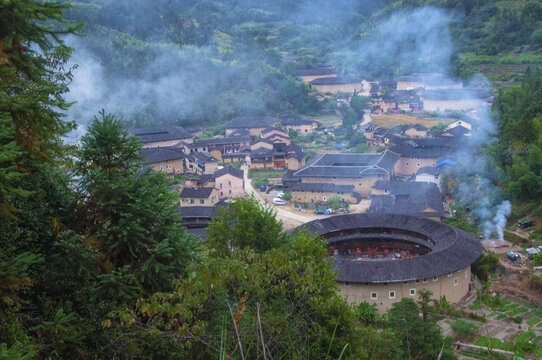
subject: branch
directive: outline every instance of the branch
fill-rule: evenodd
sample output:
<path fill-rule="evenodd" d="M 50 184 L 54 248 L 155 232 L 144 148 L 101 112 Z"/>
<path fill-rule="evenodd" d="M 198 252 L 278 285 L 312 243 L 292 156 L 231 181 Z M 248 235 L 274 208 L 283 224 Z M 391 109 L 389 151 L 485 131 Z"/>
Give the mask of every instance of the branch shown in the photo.
<path fill-rule="evenodd" d="M 229 311 L 231 315 L 235 330 L 238 342 L 239 350 L 240 348 L 241 359 L 244 360 L 244 356 L 242 347 L 240 339 L 239 334 L 235 320 L 231 307 L 228 300 L 227 301 L 226 299 L 229 310 Z"/>

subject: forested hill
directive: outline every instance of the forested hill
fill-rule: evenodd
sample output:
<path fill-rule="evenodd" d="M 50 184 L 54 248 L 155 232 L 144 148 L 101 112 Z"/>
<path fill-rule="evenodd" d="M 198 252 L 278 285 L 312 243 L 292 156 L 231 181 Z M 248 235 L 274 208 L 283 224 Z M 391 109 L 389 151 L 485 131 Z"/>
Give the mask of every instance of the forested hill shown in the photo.
<path fill-rule="evenodd" d="M 312 115 L 325 111 L 324 106 L 309 95 L 306 85 L 289 76 L 291 68 L 313 66 L 324 60 L 349 38 L 353 29 L 382 7 L 378 2 L 366 1 L 353 10 L 351 1 L 343 0 L 330 3 L 325 1 L 307 2 L 273 1 L 268 2 L 232 1 L 137 0 L 131 1 L 111 0 L 107 1 L 78 1 L 67 12 L 68 18 L 85 23 L 84 38 L 70 38 L 68 42 L 75 48 L 74 61 L 81 66 L 78 71 L 85 76 L 79 83 L 76 79 L 71 88 L 72 99 L 79 102 L 73 109 L 75 120 L 88 118 L 99 109 L 97 103 L 115 113 L 123 114 L 126 121 L 135 126 L 151 125 L 161 122 L 212 124 L 240 115 L 255 114 L 295 115 L 300 114 Z"/>
<path fill-rule="evenodd" d="M 306 86 L 288 75 L 293 68 L 316 67 L 323 63 L 334 65 L 344 74 L 352 76 L 389 77 L 413 72 L 432 71 L 448 72 L 453 75 L 467 77 L 479 70 L 501 77 L 510 72 L 520 78 L 526 64 L 541 63 L 542 32 L 541 28 L 542 6 L 536 1 L 427 0 L 393 1 L 389 0 L 365 1 L 342 0 L 330 2 L 321 0 L 295 2 L 280 0 L 257 2 L 245 0 L 199 1 L 173 0 L 136 0 L 127 2 L 120 0 L 87 0 L 73 2 L 75 6 L 67 11 L 67 18 L 85 23 L 84 38 L 71 37 L 68 41 L 76 50 L 73 59 L 80 67 L 71 88 L 72 100 L 79 102 L 72 110 L 72 117 L 83 123 L 102 107 L 121 115 L 130 125 L 141 126 L 167 122 L 182 124 L 198 123 L 214 124 L 239 115 L 275 115 L 290 116 L 323 114 L 331 109 L 310 95 Z"/>

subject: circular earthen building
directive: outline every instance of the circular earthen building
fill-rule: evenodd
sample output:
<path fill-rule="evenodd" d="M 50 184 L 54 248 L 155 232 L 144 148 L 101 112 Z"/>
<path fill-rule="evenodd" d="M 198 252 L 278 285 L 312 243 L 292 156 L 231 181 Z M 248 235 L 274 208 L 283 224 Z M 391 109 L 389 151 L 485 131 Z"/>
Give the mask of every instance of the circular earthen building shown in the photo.
<path fill-rule="evenodd" d="M 352 214 L 330 217 L 310 222 L 301 226 L 324 238 L 328 241 L 328 256 L 333 262 L 341 294 L 350 302 L 357 303 L 365 301 L 376 304 L 381 313 L 403 297 L 416 297 L 419 290 L 423 288 L 430 290 L 434 298 L 438 299 L 443 296 L 450 302 L 455 303 L 462 299 L 471 289 L 471 264 L 479 258 L 482 252 L 482 247 L 478 240 L 470 234 L 440 222 L 419 217 L 395 214 Z"/>

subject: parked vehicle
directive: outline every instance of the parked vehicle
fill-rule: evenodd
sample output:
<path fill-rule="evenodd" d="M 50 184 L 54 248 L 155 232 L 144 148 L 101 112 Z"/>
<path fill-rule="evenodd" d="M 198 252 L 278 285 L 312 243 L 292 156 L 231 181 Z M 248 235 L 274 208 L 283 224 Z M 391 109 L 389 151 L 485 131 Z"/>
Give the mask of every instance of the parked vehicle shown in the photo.
<path fill-rule="evenodd" d="M 519 254 L 518 254 L 515 252 L 508 252 L 507 255 L 510 260 L 514 261 L 520 258 Z"/>
<path fill-rule="evenodd" d="M 318 208 L 314 210 L 314 213 L 318 215 L 326 215 L 327 213 L 326 209 L 320 209 Z"/>
<path fill-rule="evenodd" d="M 276 205 L 284 205 L 288 204 L 282 199 L 277 197 L 273 199 L 273 204 Z"/>
<path fill-rule="evenodd" d="M 518 227 L 522 229 L 532 227 L 534 224 L 534 220 L 531 218 L 523 218 L 525 219 L 520 219 L 518 222 Z"/>
<path fill-rule="evenodd" d="M 261 192 L 265 192 L 266 190 L 266 185 L 262 184 L 261 186 L 260 184 L 260 190 Z"/>

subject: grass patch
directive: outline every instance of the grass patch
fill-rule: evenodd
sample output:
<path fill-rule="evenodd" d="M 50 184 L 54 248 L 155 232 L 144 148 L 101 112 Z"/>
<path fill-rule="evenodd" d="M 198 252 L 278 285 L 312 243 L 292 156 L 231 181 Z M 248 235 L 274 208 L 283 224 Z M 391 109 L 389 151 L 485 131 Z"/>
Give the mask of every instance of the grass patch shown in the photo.
<path fill-rule="evenodd" d="M 501 342 L 501 340 L 484 336 L 482 336 L 476 340 L 474 344 L 480 346 L 486 347 L 491 346 L 491 348 L 495 349 L 499 349 L 509 351 L 514 351 L 514 344 L 506 342 Z"/>
<path fill-rule="evenodd" d="M 531 310 L 531 313 L 535 315 L 536 317 L 541 318 L 542 318 L 542 308 L 535 308 Z"/>
<path fill-rule="evenodd" d="M 286 171 L 271 169 L 273 168 L 253 168 L 248 171 L 248 176 L 251 177 L 282 177 L 286 172 Z"/>
<path fill-rule="evenodd" d="M 530 339 L 533 343 L 535 341 L 536 337 L 536 336 L 533 330 L 528 330 L 521 334 L 516 340 L 517 343 L 519 341 L 524 342 L 528 342 Z"/>
<path fill-rule="evenodd" d="M 478 303 L 477 305 L 476 303 L 472 305 L 469 308 L 469 309 L 474 310 L 478 310 L 482 308 L 482 304 Z"/>
<path fill-rule="evenodd" d="M 522 305 L 525 307 L 529 308 L 529 309 L 533 308 L 532 304 L 525 300 L 520 299 L 516 299 L 508 297 L 504 297 L 505 300 L 511 303 L 514 303 Z"/>
<path fill-rule="evenodd" d="M 486 316 L 491 317 L 501 314 L 500 312 L 494 311 L 492 312 L 488 315 Z"/>
<path fill-rule="evenodd" d="M 465 356 L 483 360 L 490 359 L 488 352 L 484 350 L 480 351 L 481 350 L 465 349 L 464 350 L 460 350 L 459 353 Z"/>
<path fill-rule="evenodd" d="M 527 310 L 529 310 L 524 307 L 517 307 L 519 308 L 515 308 L 508 311 L 507 314 L 510 316 L 514 316 L 518 314 L 526 312 Z"/>
<path fill-rule="evenodd" d="M 508 315 L 504 314 L 501 313 L 500 315 L 496 317 L 496 320 L 501 320 L 507 317 L 507 316 Z"/>
<path fill-rule="evenodd" d="M 539 319 L 535 317 L 527 321 L 527 324 L 531 326 L 535 326 L 539 321 Z"/>

